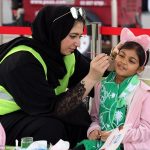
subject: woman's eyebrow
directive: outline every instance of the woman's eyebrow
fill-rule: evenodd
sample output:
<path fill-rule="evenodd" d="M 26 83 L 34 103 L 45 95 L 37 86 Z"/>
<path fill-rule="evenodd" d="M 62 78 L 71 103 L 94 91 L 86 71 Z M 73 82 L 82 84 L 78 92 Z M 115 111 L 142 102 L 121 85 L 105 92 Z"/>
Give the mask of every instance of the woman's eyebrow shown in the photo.
<path fill-rule="evenodd" d="M 72 32 L 72 33 L 69 34 L 72 35 L 70 34 L 76 35 L 79 35 L 79 33 Z"/>

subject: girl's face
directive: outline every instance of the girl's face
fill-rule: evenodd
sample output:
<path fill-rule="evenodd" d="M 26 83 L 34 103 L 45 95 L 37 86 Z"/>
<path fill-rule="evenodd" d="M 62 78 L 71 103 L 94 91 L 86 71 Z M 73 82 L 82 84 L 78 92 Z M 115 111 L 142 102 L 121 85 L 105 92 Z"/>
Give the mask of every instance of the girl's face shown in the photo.
<path fill-rule="evenodd" d="M 143 69 L 143 67 L 140 67 L 139 64 L 139 60 L 138 55 L 137 55 L 135 50 L 133 49 L 121 49 L 118 55 L 116 56 L 115 61 L 115 70 L 118 76 L 121 76 L 123 78 L 127 78 L 125 77 L 131 76 L 137 73 L 140 73 Z"/>
<path fill-rule="evenodd" d="M 84 26 L 82 22 L 75 22 L 75 23 L 69 34 L 61 41 L 61 51 L 60 49 L 61 54 L 66 55 L 68 55 L 74 52 L 75 49 L 80 46 L 80 39 L 83 33 L 83 30 Z"/>

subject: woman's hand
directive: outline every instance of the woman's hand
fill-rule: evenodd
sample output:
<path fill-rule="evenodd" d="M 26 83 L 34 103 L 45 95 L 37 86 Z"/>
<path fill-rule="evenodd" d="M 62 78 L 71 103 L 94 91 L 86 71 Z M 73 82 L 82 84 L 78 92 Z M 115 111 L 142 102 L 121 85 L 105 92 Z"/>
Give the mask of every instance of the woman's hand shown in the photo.
<path fill-rule="evenodd" d="M 116 47 L 112 48 L 109 59 L 110 63 L 110 65 L 108 69 L 110 71 L 114 71 L 114 60 L 117 55 L 118 54 L 120 49 L 122 46 L 121 42 L 120 44 L 119 42 Z"/>
<path fill-rule="evenodd" d="M 121 42 L 117 44 L 118 45 L 113 48 L 112 49 L 110 55 L 111 58 L 114 59 L 115 59 L 116 55 L 120 52 L 119 51 L 123 44 Z"/>
<path fill-rule="evenodd" d="M 100 139 L 101 134 L 100 136 L 100 130 L 96 130 L 98 129 L 94 130 L 91 132 L 90 133 L 88 137 L 90 140 L 96 140 Z"/>
<path fill-rule="evenodd" d="M 86 89 L 84 94 L 82 98 L 83 99 L 85 98 L 94 86 L 95 84 L 101 80 L 101 78 L 106 70 L 109 66 L 110 65 L 109 63 L 109 59 L 108 61 L 109 57 L 105 54 L 100 54 L 98 55 L 92 60 L 90 64 L 90 68 L 89 73 L 85 76 L 81 82 L 83 85 L 84 83 L 84 88 Z"/>
<path fill-rule="evenodd" d="M 99 82 L 101 78 L 106 70 L 109 66 L 110 65 L 109 62 L 109 56 L 105 55 L 107 54 L 101 53 L 103 54 L 99 54 L 91 61 L 90 66 L 90 70 L 88 74 L 89 79 L 90 79 L 97 82 L 98 80 Z"/>

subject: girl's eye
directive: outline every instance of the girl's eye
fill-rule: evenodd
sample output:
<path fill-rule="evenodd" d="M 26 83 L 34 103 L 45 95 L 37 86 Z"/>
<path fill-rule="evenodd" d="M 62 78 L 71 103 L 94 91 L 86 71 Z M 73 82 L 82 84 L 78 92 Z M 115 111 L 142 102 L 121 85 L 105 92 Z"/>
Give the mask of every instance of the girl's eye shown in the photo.
<path fill-rule="evenodd" d="M 129 60 L 130 63 L 135 64 L 137 63 L 132 60 Z"/>

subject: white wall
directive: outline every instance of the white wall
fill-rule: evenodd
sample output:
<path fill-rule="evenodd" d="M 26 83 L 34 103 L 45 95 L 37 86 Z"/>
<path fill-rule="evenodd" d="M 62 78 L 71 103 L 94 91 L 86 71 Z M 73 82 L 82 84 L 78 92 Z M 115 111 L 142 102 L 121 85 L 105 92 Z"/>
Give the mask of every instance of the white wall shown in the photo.
<path fill-rule="evenodd" d="M 2 23 L 7 24 L 8 23 L 12 23 L 13 20 L 12 19 L 11 5 L 11 0 L 2 0 Z M 1 5 L 0 7 L 1 9 Z"/>

